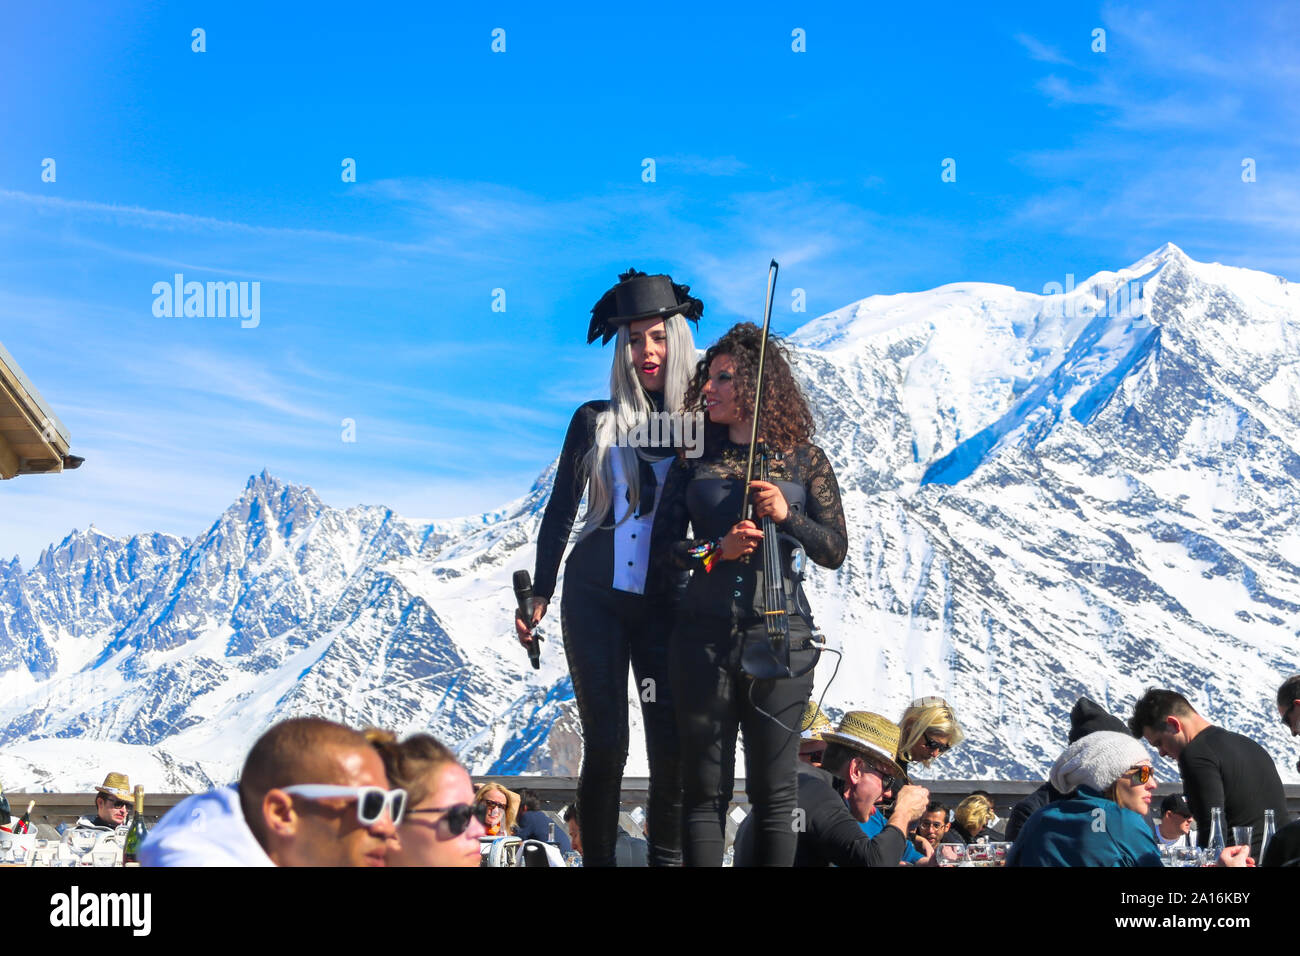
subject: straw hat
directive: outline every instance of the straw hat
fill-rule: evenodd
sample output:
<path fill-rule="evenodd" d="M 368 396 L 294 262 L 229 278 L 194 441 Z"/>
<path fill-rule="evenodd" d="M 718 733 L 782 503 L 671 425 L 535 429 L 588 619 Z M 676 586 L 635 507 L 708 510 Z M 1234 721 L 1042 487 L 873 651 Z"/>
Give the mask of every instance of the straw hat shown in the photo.
<path fill-rule="evenodd" d="M 111 772 L 105 777 L 103 785 L 95 788 L 96 791 L 107 796 L 116 798 L 120 800 L 129 801 L 133 798 L 128 776 L 120 773 Z"/>
<path fill-rule="evenodd" d="M 893 776 L 905 778 L 906 774 L 895 760 L 902 732 L 897 724 L 877 714 L 859 711 L 847 712 L 836 730 L 822 732 L 822 738 L 825 742 L 839 744 L 871 756 L 888 766 Z"/>
<path fill-rule="evenodd" d="M 807 705 L 802 715 L 800 727 L 802 739 L 823 740 L 825 732 L 833 730 L 833 725 L 831 721 L 821 710 L 815 701 L 810 700 Z"/>

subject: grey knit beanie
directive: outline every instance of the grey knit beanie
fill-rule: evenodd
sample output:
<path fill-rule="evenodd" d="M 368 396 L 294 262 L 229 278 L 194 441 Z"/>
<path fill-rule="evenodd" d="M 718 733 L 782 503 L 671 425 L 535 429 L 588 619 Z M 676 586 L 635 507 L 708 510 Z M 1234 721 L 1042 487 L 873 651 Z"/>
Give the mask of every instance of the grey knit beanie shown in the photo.
<path fill-rule="evenodd" d="M 1108 731 L 1099 731 L 1084 736 L 1069 746 L 1053 765 L 1049 778 L 1051 785 L 1061 793 L 1069 793 L 1081 786 L 1085 786 L 1103 793 L 1130 767 L 1151 762 L 1150 754 L 1142 743 L 1130 735 Z"/>

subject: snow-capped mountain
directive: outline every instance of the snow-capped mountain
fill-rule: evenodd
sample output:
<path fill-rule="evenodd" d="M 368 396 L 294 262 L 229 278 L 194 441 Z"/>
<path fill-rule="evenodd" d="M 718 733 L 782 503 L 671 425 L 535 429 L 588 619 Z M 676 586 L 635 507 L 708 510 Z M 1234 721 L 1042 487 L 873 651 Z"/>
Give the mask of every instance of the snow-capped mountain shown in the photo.
<path fill-rule="evenodd" d="M 1085 692 L 1122 717 L 1148 684 L 1180 688 L 1210 719 L 1260 740 L 1292 781 L 1289 742 L 1270 702 L 1281 679 L 1300 668 L 1294 656 L 1300 613 L 1300 303 L 1281 277 L 1190 260 L 1170 244 L 1133 265 L 1047 296 L 977 282 L 864 300 L 807 323 L 790 343 L 843 494 L 850 535 L 849 558 L 837 572 L 813 570 L 808 588 L 820 627 L 844 656 L 824 700 L 831 710 L 868 709 L 896 717 L 912 697 L 938 692 L 954 703 L 968 740 L 933 767 L 939 775 L 1038 778 L 1063 747 L 1070 705 Z M 473 771 L 576 773 L 582 747 L 556 623 L 547 618 L 542 670 L 533 672 L 511 635 L 511 570 L 532 567 L 536 531 L 553 476 L 548 468 L 525 496 L 486 516 L 434 523 L 409 522 L 381 507 L 329 508 L 310 491 L 261 474 L 206 533 L 191 541 L 158 534 L 118 540 L 90 528 L 45 551 L 32 569 L 0 564 L 0 776 L 9 788 L 85 789 L 102 776 L 106 753 L 155 790 L 194 788 L 233 777 L 249 744 L 270 721 L 310 712 L 407 731 L 426 728 L 455 745 Z M 646 772 L 635 707 L 629 772 Z M 820 693 L 836 668 L 829 654 L 818 668 Z"/>

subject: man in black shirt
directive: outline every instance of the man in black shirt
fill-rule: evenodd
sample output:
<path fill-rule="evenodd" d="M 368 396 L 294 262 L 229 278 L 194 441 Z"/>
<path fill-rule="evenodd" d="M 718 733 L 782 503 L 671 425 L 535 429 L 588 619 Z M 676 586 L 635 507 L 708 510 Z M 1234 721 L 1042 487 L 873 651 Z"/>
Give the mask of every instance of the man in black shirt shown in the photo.
<path fill-rule="evenodd" d="M 1280 827 L 1289 819 L 1282 784 L 1273 760 L 1260 745 L 1246 737 L 1210 724 L 1190 706 L 1186 698 L 1174 691 L 1151 688 L 1137 703 L 1128 727 L 1134 736 L 1143 738 L 1163 756 L 1177 759 L 1188 804 L 1197 823 L 1199 846 L 1209 845 L 1212 807 L 1224 808 L 1225 841 L 1231 843 L 1233 826 L 1253 826 L 1251 855 L 1258 859 L 1263 833 L 1265 809 L 1274 808 L 1276 824 Z"/>
<path fill-rule="evenodd" d="M 791 822 L 798 835 L 794 866 L 843 866 L 850 867 L 897 866 L 902 861 L 909 825 L 924 812 L 930 797 L 926 788 L 900 784 L 907 779 L 893 758 L 898 748 L 900 728 L 881 716 L 864 712 L 848 712 L 836 731 L 823 733 L 827 746 L 821 768 L 799 763 L 796 818 Z M 861 827 L 876 811 L 876 804 L 893 793 L 896 799 L 887 826 L 872 838 Z M 734 865 L 749 866 L 752 857 L 749 818 L 736 831 Z"/>

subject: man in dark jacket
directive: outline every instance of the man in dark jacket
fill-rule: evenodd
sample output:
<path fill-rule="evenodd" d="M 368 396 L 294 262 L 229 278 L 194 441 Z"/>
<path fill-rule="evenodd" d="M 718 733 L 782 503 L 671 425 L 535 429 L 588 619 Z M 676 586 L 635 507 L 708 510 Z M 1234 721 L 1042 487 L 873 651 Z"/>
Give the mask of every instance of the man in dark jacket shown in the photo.
<path fill-rule="evenodd" d="M 1082 696 L 1076 702 L 1071 712 L 1071 728 L 1068 735 L 1068 743 L 1072 744 L 1086 735 L 1102 730 L 1126 733 L 1128 729 L 1122 721 L 1106 712 L 1102 707 L 1086 696 Z M 1015 841 L 1023 825 L 1036 811 L 1068 795 L 1057 791 L 1049 782 L 1045 782 L 1041 787 L 1015 805 L 1011 810 L 1005 830 L 1005 840 Z"/>
<path fill-rule="evenodd" d="M 540 799 L 537 793 L 530 789 L 520 789 L 519 794 L 521 803 L 517 818 L 515 835 L 524 840 L 535 840 L 556 845 L 562 853 L 566 854 L 572 851 L 572 844 L 564 828 L 558 827 L 541 810 Z"/>
<path fill-rule="evenodd" d="M 1274 762 L 1256 741 L 1213 725 L 1195 711 L 1185 697 L 1171 690 L 1151 688 L 1137 703 L 1128 727 L 1135 737 L 1143 738 L 1163 756 L 1176 758 L 1182 776 L 1186 800 L 1197 823 L 1198 846 L 1209 846 L 1212 807 L 1223 807 L 1225 828 L 1253 826 L 1251 855 L 1258 858 L 1263 834 L 1265 809 L 1273 807 L 1278 827 L 1289 820 L 1282 784 Z"/>
<path fill-rule="evenodd" d="M 798 768 L 798 807 L 792 824 L 799 835 L 794 866 L 897 866 L 902 860 L 910 824 L 924 812 L 930 798 L 926 788 L 897 783 L 906 778 L 893 757 L 899 747 L 899 727 L 881 716 L 864 712 L 848 712 L 836 731 L 823 733 L 827 745 L 821 769 L 801 763 Z M 887 826 L 872 838 L 859 826 L 875 813 L 877 804 L 892 793 L 896 799 Z M 735 844 L 735 866 L 746 866 L 752 858 L 749 818 L 738 829 Z"/>
<path fill-rule="evenodd" d="M 120 773 L 110 772 L 105 778 L 103 786 L 96 787 L 95 813 L 93 817 L 86 815 L 77 820 L 77 829 L 91 829 L 105 831 L 111 831 L 127 825 L 128 815 L 133 804 L 133 795 L 128 776 Z"/>

